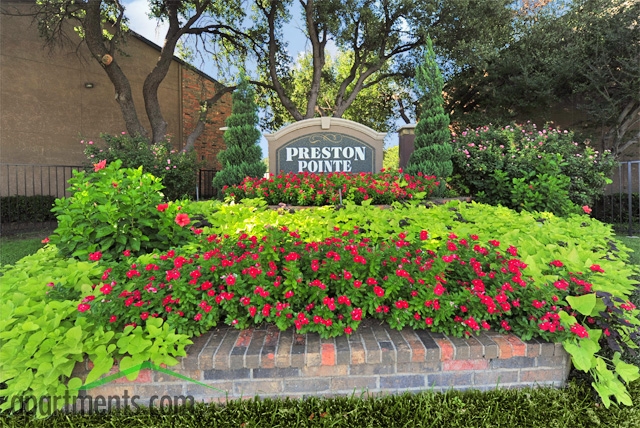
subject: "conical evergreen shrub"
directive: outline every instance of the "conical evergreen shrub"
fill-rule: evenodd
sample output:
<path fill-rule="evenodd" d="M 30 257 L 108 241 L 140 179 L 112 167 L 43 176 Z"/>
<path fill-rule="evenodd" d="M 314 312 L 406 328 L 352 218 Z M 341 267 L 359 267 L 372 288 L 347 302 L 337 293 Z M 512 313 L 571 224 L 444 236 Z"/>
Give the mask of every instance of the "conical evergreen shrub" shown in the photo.
<path fill-rule="evenodd" d="M 414 151 L 408 161 L 405 172 L 411 175 L 416 175 L 420 172 L 426 175 L 435 175 L 441 184 L 434 193 L 435 197 L 443 195 L 446 188 L 446 178 L 451 175 L 453 168 L 451 157 L 453 153 L 453 149 L 450 143 L 449 117 L 445 112 L 443 106 L 444 101 L 442 94 L 444 83 L 440 70 L 437 64 L 431 40 L 428 37 L 425 55 L 425 61 L 416 71 L 416 83 L 419 91 L 423 94 L 420 100 L 421 108 L 420 119 L 415 129 Z"/>
<path fill-rule="evenodd" d="M 262 134 L 257 127 L 258 122 L 257 107 L 255 100 L 255 92 L 244 75 L 232 95 L 232 112 L 226 122 L 227 128 L 223 137 L 227 148 L 219 152 L 217 157 L 222 166 L 222 170 L 217 173 L 213 180 L 213 187 L 220 190 L 225 186 L 239 185 L 245 177 L 262 177 L 266 171 L 266 166 L 262 161 L 262 152 L 259 143 Z"/>

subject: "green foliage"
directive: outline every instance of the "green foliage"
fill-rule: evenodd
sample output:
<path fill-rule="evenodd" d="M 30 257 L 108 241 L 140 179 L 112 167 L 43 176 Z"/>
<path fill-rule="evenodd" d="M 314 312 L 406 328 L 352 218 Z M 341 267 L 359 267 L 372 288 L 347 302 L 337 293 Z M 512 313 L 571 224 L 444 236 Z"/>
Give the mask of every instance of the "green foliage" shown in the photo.
<path fill-rule="evenodd" d="M 162 204 L 162 187 L 160 179 L 142 171 L 142 167 L 135 169 L 120 169 L 121 161 L 117 160 L 105 167 L 97 165 L 94 172 L 79 171 L 69 181 L 73 195 L 68 198 L 57 199 L 53 210 L 58 220 L 58 227 L 50 237 L 51 243 L 55 244 L 63 256 L 84 259 L 91 254 L 98 253 L 108 259 L 117 259 L 126 250 L 136 253 L 145 253 L 154 249 L 167 248 L 178 244 L 188 238 L 191 234 L 190 230 L 177 224 L 175 220 L 181 208 L 177 203 Z"/>
<path fill-rule="evenodd" d="M 49 232 L 42 231 L 38 232 L 33 232 L 21 233 L 14 235 L 0 237 L 0 268 L 6 265 L 13 264 L 24 257 L 34 253 L 43 246 L 43 239 L 45 239 Z"/>
<path fill-rule="evenodd" d="M 17 411 L 22 403 L 11 398 L 34 396 L 37 403 L 41 397 L 64 396 L 76 397 L 83 383 L 81 379 L 72 377 L 72 372 L 76 364 L 88 358 L 94 366 L 84 383 L 89 383 L 111 370 L 115 357 L 129 358 L 135 361 L 152 359 L 157 363 L 176 364 L 175 356 L 185 355 L 184 348 L 188 342 L 186 336 L 177 335 L 159 320 L 152 327 L 134 329 L 130 327 L 120 332 L 106 331 L 87 317 L 79 317 L 78 304 L 80 296 L 90 294 L 103 273 L 103 267 L 95 263 L 60 258 L 54 246 L 48 246 L 35 254 L 24 258 L 13 266 L 1 269 L 3 285 L 0 289 L 0 319 L 2 327 L 0 334 L 0 380 L 6 387 L 0 390 L 0 409 L 4 411 Z M 136 349 L 124 345 L 133 341 L 139 345 Z M 26 400 L 29 411 L 35 404 L 32 400 Z M 64 405 L 64 400 L 54 401 L 59 406 Z M 151 344 L 156 351 L 150 352 Z M 83 298 L 81 305 L 88 301 Z"/>
<path fill-rule="evenodd" d="M 399 146 L 395 146 L 384 149 L 383 156 L 383 169 L 386 171 L 393 171 L 399 169 Z"/>
<path fill-rule="evenodd" d="M 504 127 L 486 126 L 474 130 L 468 129 L 455 136 L 453 142 L 455 149 L 453 155 L 454 174 L 450 184 L 460 192 L 476 196 L 480 202 L 499 204 L 518 210 L 539 211 L 551 210 L 557 214 L 564 215 L 575 210 L 572 205 L 591 206 L 597 196 L 601 194 L 616 163 L 615 159 L 610 152 L 600 153 L 589 146 L 587 142 L 580 144 L 573 140 L 573 133 L 546 126 L 539 130 L 535 124 L 528 123 L 523 125 L 513 125 Z"/>
<path fill-rule="evenodd" d="M 140 136 L 134 136 L 124 133 L 120 135 L 101 134 L 101 138 L 106 142 L 104 147 L 96 144 L 92 141 L 81 141 L 86 146 L 84 151 L 89 163 L 88 169 L 93 168 L 93 164 L 101 160 L 105 160 L 110 164 L 117 160 L 121 160 L 123 168 L 135 168 L 142 167 L 143 171 L 161 179 L 164 186 L 163 193 L 165 200 L 169 201 L 187 197 L 192 198 L 195 194 L 195 188 L 200 164 L 195 151 L 187 152 L 175 150 L 168 139 L 155 144 L 149 144 L 148 140 Z"/>
<path fill-rule="evenodd" d="M 301 427 L 324 427 L 328 426 L 344 428 L 382 426 L 394 428 L 410 426 L 423 427 L 437 424 L 451 428 L 468 428 L 519 427 L 542 428 L 560 426 L 581 427 L 596 426 L 626 428 L 635 428 L 640 422 L 640 408 L 626 406 L 606 408 L 599 405 L 585 385 L 571 383 L 565 388 L 546 387 L 515 389 L 501 388 L 483 392 L 475 390 L 461 391 L 451 390 L 444 393 L 426 392 L 382 395 L 363 393 L 342 397 L 325 398 L 313 396 L 303 399 L 279 398 L 259 398 L 227 401 L 223 404 L 213 403 L 198 403 L 194 406 L 183 406 L 170 412 L 155 408 L 148 408 L 87 414 L 56 413 L 48 420 L 35 420 L 28 414 L 0 415 L 0 423 L 10 428 L 34 427 L 115 426 L 128 428 L 153 426 L 160 428 L 213 426 L 222 428 L 239 426 L 256 427 L 267 425 L 274 428 Z M 635 402 L 640 401 L 640 381 L 629 385 Z"/>
<path fill-rule="evenodd" d="M 398 97 L 402 98 L 405 104 L 410 104 L 409 94 L 395 82 L 390 79 L 382 79 L 379 83 L 362 88 L 353 102 L 342 114 L 342 118 L 360 123 L 379 132 L 388 132 L 394 127 L 397 116 L 395 109 Z M 354 56 L 352 52 L 339 50 L 334 58 L 329 51 L 325 53 L 325 63 L 322 70 L 318 106 L 316 116 L 333 116 L 335 109 L 335 100 L 342 82 L 346 80 L 350 73 Z M 290 72 L 292 76 L 282 82 L 295 105 L 304 110 L 307 106 L 314 68 L 312 53 L 308 52 L 298 57 Z M 264 108 L 268 107 L 270 114 L 261 119 L 261 124 L 268 129 L 276 130 L 295 120 L 287 110 L 274 92 L 259 88 L 259 105 Z M 367 79 L 372 81 L 379 78 L 388 70 L 388 66 L 382 70 L 374 73 Z M 354 90 L 356 82 L 349 83 L 346 89 L 348 93 Z"/>
<path fill-rule="evenodd" d="M 453 112 L 452 119 L 461 126 L 477 127 L 489 123 L 505 125 L 518 118 L 535 116 L 544 120 L 551 120 L 549 106 L 570 103 L 586 118 L 580 122 L 594 136 L 600 136 L 604 145 L 618 155 L 618 150 L 638 143 L 633 126 L 640 108 L 640 67 L 636 42 L 640 33 L 637 18 L 640 14 L 640 3 L 622 0 L 573 0 L 568 2 L 552 1 L 534 13 L 518 14 L 514 24 L 514 31 L 508 44 L 500 53 L 483 66 L 472 66 L 464 68 L 447 82 L 448 110 Z"/>
<path fill-rule="evenodd" d="M 227 148 L 218 153 L 218 159 L 222 166 L 222 170 L 217 173 L 213 180 L 213 187 L 220 190 L 227 186 L 238 184 L 246 177 L 262 177 L 266 171 L 266 167 L 262 160 L 262 152 L 258 144 L 261 136 L 260 130 L 256 127 L 258 122 L 257 109 L 255 102 L 255 91 L 249 83 L 247 78 L 243 76 L 233 95 L 232 115 L 227 119 L 227 129 L 224 134 L 224 138 Z"/>
<path fill-rule="evenodd" d="M 262 197 L 269 205 L 286 204 L 306 206 L 338 205 L 345 201 L 360 204 L 390 204 L 397 201 L 420 200 L 430 196 L 436 185 L 433 176 L 411 176 L 401 173 L 397 169 L 374 174 L 368 173 L 361 173 L 357 174 L 343 173 L 316 174 L 312 173 L 291 173 L 275 175 L 271 174 L 269 178 L 253 179 L 247 178 L 238 185 L 230 187 L 224 189 L 225 195 L 239 201 L 248 198 Z"/>
<path fill-rule="evenodd" d="M 442 196 L 446 188 L 446 180 L 451 174 L 453 168 L 451 158 L 453 150 L 450 144 L 449 117 L 444 111 L 442 91 L 444 83 L 436 58 L 430 37 L 428 38 L 425 53 L 424 63 L 416 70 L 416 83 L 419 91 L 422 95 L 420 99 L 421 108 L 420 119 L 416 126 L 415 131 L 414 151 L 409 158 L 405 172 L 411 175 L 416 175 L 420 172 L 426 175 L 435 175 L 440 183 L 435 196 Z"/>
<path fill-rule="evenodd" d="M 23 196 L 4 196 L 0 197 L 0 223 L 25 222 L 46 222 L 56 220 L 50 211 L 56 197 L 45 195 Z"/>

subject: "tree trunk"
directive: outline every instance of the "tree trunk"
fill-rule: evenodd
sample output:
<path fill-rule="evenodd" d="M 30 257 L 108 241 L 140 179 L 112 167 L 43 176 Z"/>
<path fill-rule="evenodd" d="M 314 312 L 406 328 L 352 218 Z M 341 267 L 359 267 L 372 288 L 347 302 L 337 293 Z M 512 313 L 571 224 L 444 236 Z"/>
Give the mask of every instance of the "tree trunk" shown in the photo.
<path fill-rule="evenodd" d="M 142 125 L 138 117 L 133 98 L 130 84 L 128 79 L 119 66 L 115 57 L 108 65 L 102 60 L 107 53 L 113 57 L 113 53 L 106 48 L 103 42 L 101 19 L 101 0 L 89 0 L 86 10 L 86 17 L 84 22 L 85 38 L 88 47 L 92 55 L 102 66 L 105 70 L 115 89 L 115 98 L 120 107 L 127 131 L 131 135 L 140 135 L 148 138 L 147 130 Z"/>

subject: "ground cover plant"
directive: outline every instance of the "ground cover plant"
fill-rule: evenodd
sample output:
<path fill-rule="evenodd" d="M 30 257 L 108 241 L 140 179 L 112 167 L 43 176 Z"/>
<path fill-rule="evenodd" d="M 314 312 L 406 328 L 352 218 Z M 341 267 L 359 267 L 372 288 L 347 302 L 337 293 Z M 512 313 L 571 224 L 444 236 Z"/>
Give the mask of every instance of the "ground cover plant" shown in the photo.
<path fill-rule="evenodd" d="M 395 201 L 410 200 L 421 200 L 430 196 L 437 187 L 438 183 L 434 176 L 427 176 L 420 173 L 415 176 L 405 174 L 401 171 L 393 171 L 374 173 L 360 173 L 356 174 L 342 173 L 315 174 L 306 172 L 302 173 L 270 174 L 270 178 L 245 178 L 239 185 L 222 188 L 224 195 L 238 201 L 248 198 L 263 198 L 269 205 L 286 204 L 302 206 L 316 206 L 337 205 L 347 201 L 359 204 L 364 201 L 375 204 L 390 204 Z"/>
<path fill-rule="evenodd" d="M 110 371 L 116 357 L 122 370 L 147 360 L 171 365 L 189 342 L 188 338 L 222 322 L 241 328 L 255 322 L 269 322 L 327 336 L 351 333 L 365 316 L 382 318 L 395 327 L 430 328 L 462 337 L 486 328 L 562 341 L 577 369 L 591 373 L 605 407 L 613 402 L 632 404 L 626 386 L 638 377 L 638 369 L 623 358 L 638 345 L 638 311 L 628 298 L 637 285 L 631 277 L 639 272 L 627 264 L 629 249 L 614 239 L 610 227 L 581 214 L 562 218 L 549 213 L 515 212 L 507 208 L 455 201 L 439 206 L 397 202 L 385 210 L 366 202 L 291 212 L 290 208 L 266 209 L 266 200 L 245 200 L 240 203 L 214 201 L 180 206 L 164 203 L 151 195 L 131 199 L 140 213 L 157 219 L 141 233 L 149 238 L 170 225 L 181 240 L 138 249 L 103 245 L 99 238 L 87 238 L 77 253 L 61 252 L 54 240 L 44 249 L 3 270 L 6 279 L 0 291 L 2 325 L 14 327 L 0 331 L 2 382 L 7 383 L 0 396 L 60 394 L 61 390 L 77 391 L 82 382 L 69 376 L 74 363 L 88 357 L 94 364 L 87 383 Z M 93 173 L 77 175 L 77 190 L 68 205 L 84 200 L 82 208 L 60 212 L 68 223 L 84 219 L 91 210 L 112 212 L 111 205 L 156 188 L 156 182 L 137 171 L 97 164 Z M 122 210 L 120 216 L 104 217 L 113 233 L 131 222 L 129 210 Z M 100 189 L 106 200 L 87 202 L 88 187 Z M 120 185 L 133 174 L 138 185 Z"/>

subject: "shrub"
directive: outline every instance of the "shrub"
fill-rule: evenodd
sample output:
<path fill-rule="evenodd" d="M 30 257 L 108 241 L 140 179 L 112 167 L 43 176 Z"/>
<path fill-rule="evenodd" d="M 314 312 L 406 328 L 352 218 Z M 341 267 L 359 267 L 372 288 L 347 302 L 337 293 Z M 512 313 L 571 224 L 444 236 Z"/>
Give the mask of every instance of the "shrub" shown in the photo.
<path fill-rule="evenodd" d="M 85 146 L 85 153 L 89 162 L 88 169 L 92 169 L 94 163 L 100 160 L 105 160 L 110 164 L 117 160 L 121 160 L 123 168 L 134 168 L 142 167 L 144 172 L 151 173 L 156 177 L 161 178 L 164 186 L 163 192 L 165 200 L 174 200 L 186 197 L 190 198 L 194 197 L 198 171 L 201 165 L 197 158 L 195 151 L 187 152 L 175 150 L 170 141 L 163 141 L 151 146 L 145 138 L 138 136 L 132 136 L 124 133 L 114 136 L 102 133 L 101 137 L 105 143 L 105 147 L 100 147 L 92 141 L 82 142 Z"/>
<path fill-rule="evenodd" d="M 390 204 L 394 202 L 413 199 L 422 199 L 430 196 L 436 186 L 435 177 L 422 175 L 412 176 L 397 170 L 374 174 L 368 173 L 351 174 L 342 173 L 315 174 L 306 172 L 297 174 L 293 173 L 275 175 L 271 174 L 269 178 L 247 178 L 237 186 L 227 187 L 223 189 L 225 195 L 232 197 L 237 201 L 247 198 L 264 198 L 267 203 L 273 205 L 281 203 L 305 206 L 338 205 L 341 201 L 348 201 L 360 204 L 364 201 L 375 204 Z"/>
<path fill-rule="evenodd" d="M 499 128 L 490 125 L 473 130 L 468 129 L 458 135 L 454 135 L 453 177 L 451 184 L 461 192 L 473 195 L 481 202 L 503 205 L 518 210 L 542 211 L 549 209 L 558 214 L 566 214 L 576 207 L 570 208 L 570 204 L 578 206 L 592 205 L 596 197 L 601 194 L 615 163 L 613 155 L 608 151 L 600 153 L 589 146 L 588 141 L 580 144 L 573 140 L 573 133 L 547 126 L 539 131 L 534 123 Z M 532 185 L 531 192 L 526 191 L 523 185 Z M 547 206 L 550 201 L 553 206 Z"/>
<path fill-rule="evenodd" d="M 189 223 L 188 217 L 177 203 L 162 203 L 162 187 L 161 180 L 148 173 L 143 173 L 142 167 L 135 169 L 120 169 L 121 161 L 117 160 L 106 167 L 106 160 L 96 164 L 94 172 L 77 171 L 69 181 L 73 195 L 68 198 L 57 199 L 53 209 L 58 221 L 58 227 L 50 237 L 50 242 L 56 245 L 63 256 L 84 259 L 92 254 L 96 257 L 98 253 L 108 259 L 118 259 L 124 250 L 136 253 L 144 253 L 159 249 L 166 249 L 184 242 L 191 232 L 182 226 Z M 178 216 L 186 216 L 183 221 L 178 224 Z"/>
<path fill-rule="evenodd" d="M 261 150 L 259 144 L 261 134 L 257 127 L 258 122 L 257 109 L 255 101 L 255 92 L 249 83 L 244 75 L 233 95 L 232 113 L 226 122 L 228 128 L 224 134 L 224 140 L 227 148 L 218 154 L 218 159 L 222 166 L 222 170 L 217 173 L 213 180 L 213 187 L 220 190 L 225 186 L 236 185 L 242 182 L 245 177 L 262 177 L 266 171 L 266 166 L 261 159 Z"/>
<path fill-rule="evenodd" d="M 45 195 L 22 196 L 12 196 L 0 197 L 0 223 L 25 222 L 40 222 L 55 221 L 55 216 L 50 212 L 56 197 Z"/>
<path fill-rule="evenodd" d="M 452 163 L 451 158 L 453 149 L 450 144 L 449 117 L 445 112 L 443 106 L 444 101 L 442 95 L 444 83 L 436 58 L 430 38 L 428 36 L 424 63 L 416 69 L 416 80 L 418 89 L 422 94 L 420 101 L 420 119 L 415 128 L 415 149 L 408 161 L 406 172 L 411 175 L 416 175 L 420 172 L 426 175 L 435 175 L 440 185 L 435 191 L 436 196 L 443 196 L 446 189 L 446 180 L 452 172 Z"/>
<path fill-rule="evenodd" d="M 632 405 L 623 384 L 639 378 L 638 369 L 619 358 L 640 340 L 639 312 L 629 300 L 624 287 L 611 287 L 605 291 L 597 284 L 606 271 L 600 264 L 591 264 L 582 272 L 575 272 L 559 259 L 548 260 L 539 268 L 545 282 L 534 282 L 516 247 L 496 240 L 481 241 L 477 234 L 462 238 L 452 234 L 435 250 L 428 249 L 430 236 L 424 229 L 411 241 L 404 232 L 379 243 L 361 235 L 358 228 L 351 231 L 338 230 L 322 241 L 303 241 L 297 232 L 282 228 L 268 228 L 262 238 L 243 233 L 236 238 L 211 235 L 202 241 L 201 252 L 174 250 L 125 262 L 121 268 L 104 270 L 104 285 L 87 294 L 78 309 L 107 329 L 121 330 L 126 325 L 144 325 L 155 318 L 162 318 L 179 333 L 200 334 L 223 319 L 226 324 L 242 328 L 265 321 L 275 323 L 282 331 L 292 327 L 301 332 L 316 332 L 324 338 L 353 333 L 363 318 L 372 317 L 386 321 L 393 328 L 426 328 L 457 337 L 470 336 L 489 329 L 501 332 L 513 332 L 524 340 L 537 337 L 564 344 L 577 369 L 596 375 L 595 387 L 608 405 L 611 394 L 624 404 Z M 610 362 L 597 355 L 602 346 L 616 352 Z"/>

